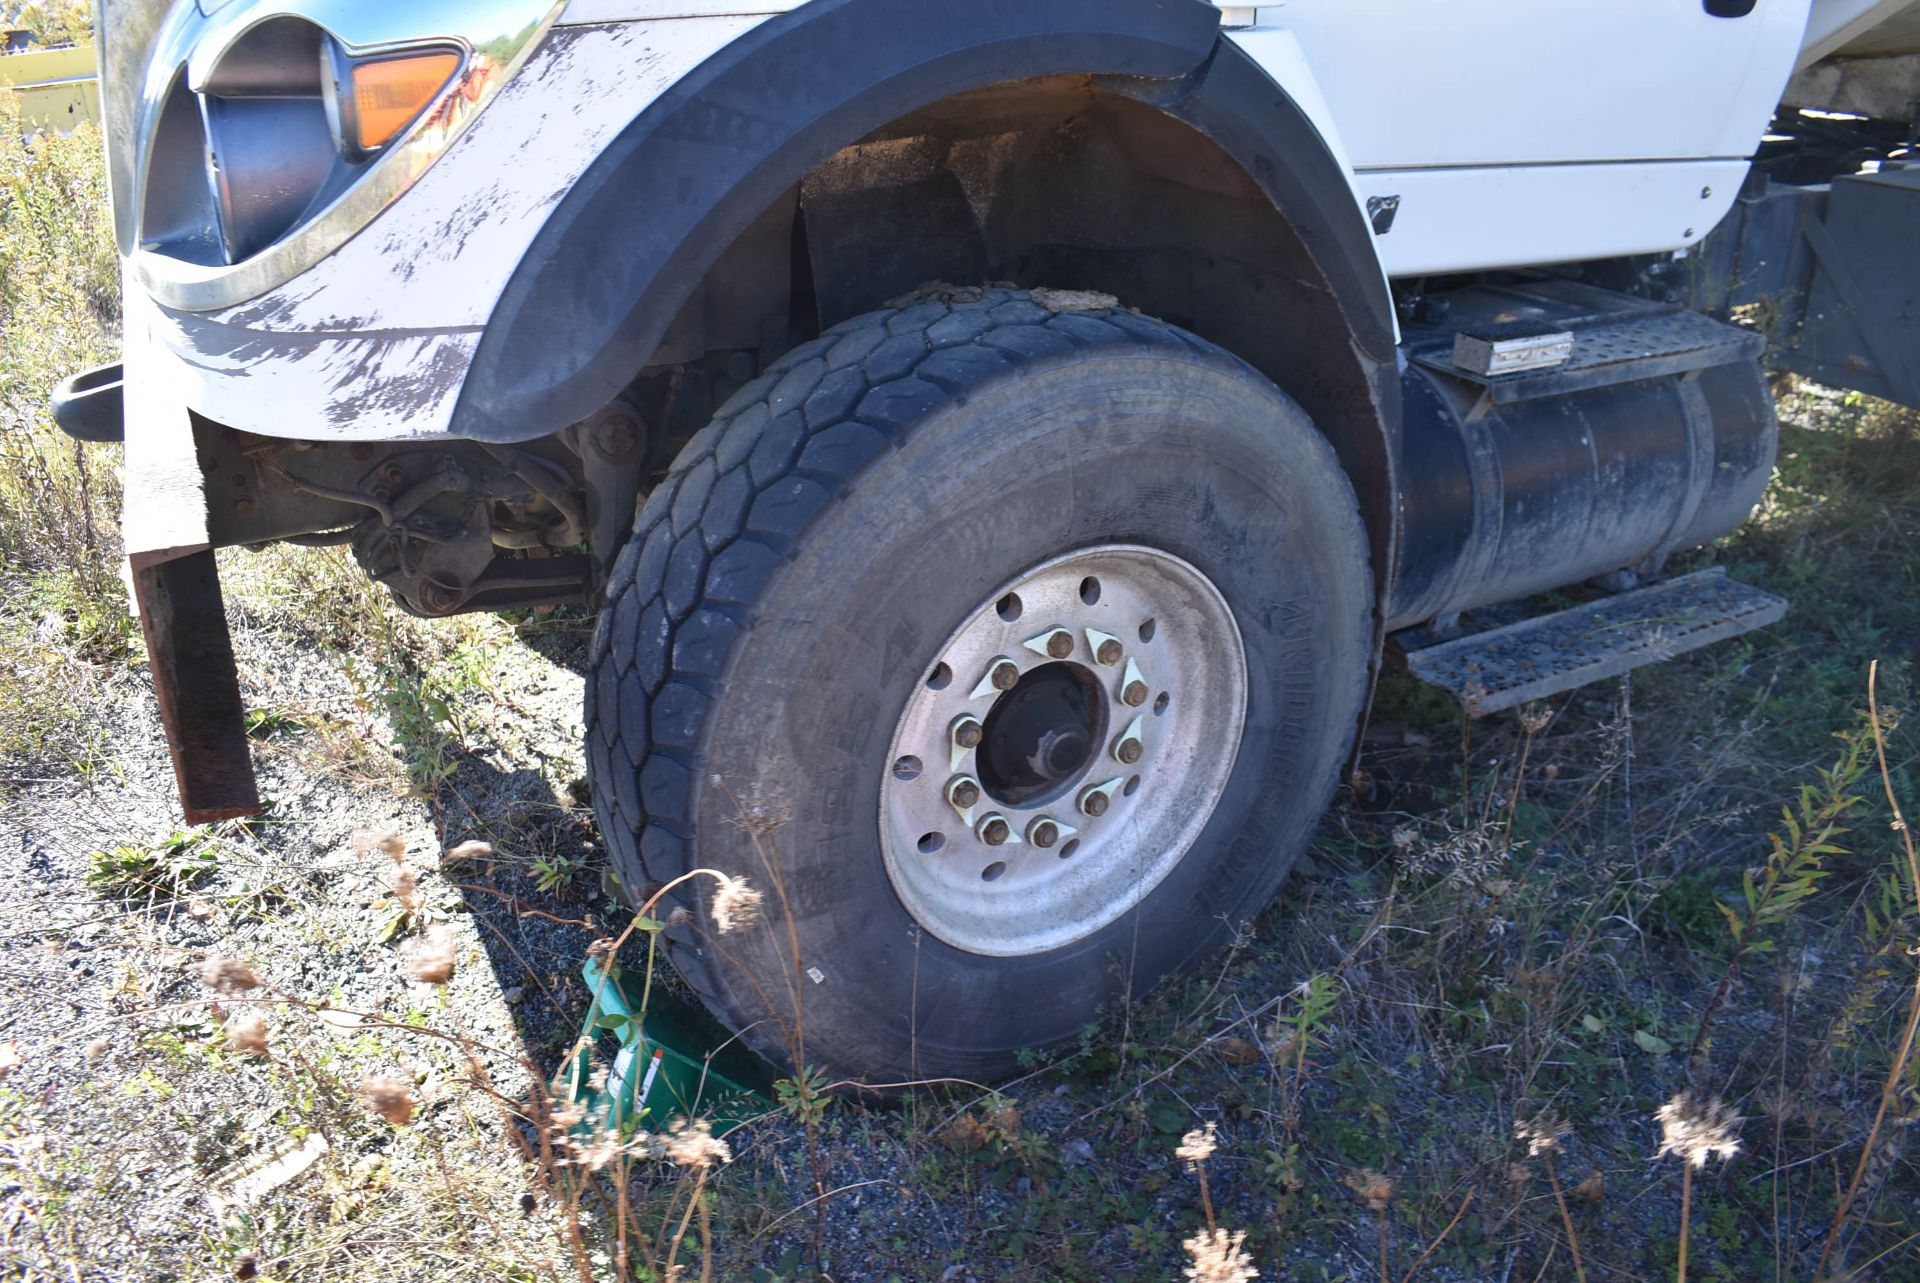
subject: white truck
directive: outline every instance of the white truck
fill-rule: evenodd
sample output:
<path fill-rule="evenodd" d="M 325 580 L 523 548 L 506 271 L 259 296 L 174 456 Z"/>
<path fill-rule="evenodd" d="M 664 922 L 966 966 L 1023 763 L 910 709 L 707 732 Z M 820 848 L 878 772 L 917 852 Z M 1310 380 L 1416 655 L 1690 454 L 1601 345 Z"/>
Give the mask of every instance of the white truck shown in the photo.
<path fill-rule="evenodd" d="M 1344 774 L 1381 663 L 1400 662 L 1486 713 L 1772 621 L 1785 603 L 1712 572 L 1665 578 L 1667 558 L 1736 527 L 1767 485 L 1777 436 L 1762 360 L 1920 404 L 1920 166 L 1908 168 L 1920 89 L 1920 10 L 1909 0 L 1297 0 L 1247 7 L 1167 0 L 103 0 L 103 102 L 125 293 L 125 362 L 70 379 L 55 408 L 76 437 L 125 441 L 128 551 L 186 814 L 203 821 L 257 808 L 212 549 L 280 540 L 341 545 L 421 616 L 565 601 L 598 608 L 585 710 L 595 808 L 614 869 L 633 894 L 701 866 L 777 886 L 792 929 L 710 936 L 698 911 L 669 928 L 669 955 L 722 1018 L 776 1060 L 802 1002 L 809 1061 L 872 1080 L 1005 1074 L 1022 1051 L 1069 1041 L 1111 1001 L 1205 956 L 1275 893 Z M 1585 602 L 1487 629 L 1462 612 L 1567 586 Z M 1769 334 L 1715 318 L 1764 301 Z"/>

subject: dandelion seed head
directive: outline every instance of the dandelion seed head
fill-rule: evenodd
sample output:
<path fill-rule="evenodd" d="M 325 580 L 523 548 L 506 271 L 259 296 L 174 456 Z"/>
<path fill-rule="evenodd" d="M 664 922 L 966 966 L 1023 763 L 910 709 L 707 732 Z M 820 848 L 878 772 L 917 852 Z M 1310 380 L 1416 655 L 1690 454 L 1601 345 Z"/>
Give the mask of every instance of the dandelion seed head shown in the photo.
<path fill-rule="evenodd" d="M 397 864 L 403 861 L 408 850 L 404 840 L 395 830 L 357 832 L 353 838 L 353 847 L 356 855 L 364 856 L 376 850 L 386 855 Z"/>
<path fill-rule="evenodd" d="M 1539 1157 L 1560 1152 L 1562 1138 L 1571 1131 L 1566 1120 L 1549 1111 L 1543 1111 L 1528 1120 L 1515 1119 L 1515 1137 L 1526 1145 L 1529 1157 Z"/>
<path fill-rule="evenodd" d="M 267 1025 L 265 1019 L 257 1013 L 247 1012 L 235 1016 L 228 1020 L 225 1027 L 226 1042 L 229 1049 L 239 1054 L 262 1058 L 270 1055 Z"/>
<path fill-rule="evenodd" d="M 791 817 L 791 807 L 782 794 L 756 787 L 739 800 L 737 813 L 730 821 L 734 827 L 751 838 L 767 838 L 784 826 Z"/>
<path fill-rule="evenodd" d="M 681 1119 L 675 1122 L 666 1143 L 666 1154 L 675 1164 L 689 1169 L 702 1170 L 731 1161 L 732 1155 L 726 1142 L 712 1135 L 710 1123 L 704 1119 L 689 1120 Z"/>
<path fill-rule="evenodd" d="M 452 928 L 444 924 L 437 924 L 429 929 L 425 937 L 409 942 L 403 949 L 406 969 L 411 978 L 422 983 L 441 985 L 448 983 L 454 971 L 456 955 L 456 941 Z"/>
<path fill-rule="evenodd" d="M 206 958 L 199 969 L 202 982 L 217 993 L 234 996 L 262 986 L 262 982 L 252 966 L 244 961 L 215 954 Z"/>
<path fill-rule="evenodd" d="M 1185 1133 L 1180 1144 L 1175 1151 L 1176 1157 L 1190 1164 L 1202 1163 L 1211 1157 L 1217 1148 L 1216 1136 L 1217 1124 L 1208 1121 L 1202 1129 L 1196 1129 Z"/>
<path fill-rule="evenodd" d="M 763 896 L 743 879 L 722 875 L 720 886 L 713 896 L 710 911 L 718 932 L 725 934 L 749 925 L 757 918 Z"/>
<path fill-rule="evenodd" d="M 359 1084 L 358 1091 L 372 1109 L 393 1126 L 404 1126 L 412 1121 L 415 1106 L 411 1084 L 408 1080 L 392 1077 L 368 1077 Z"/>
<path fill-rule="evenodd" d="M 461 864 L 491 857 L 495 852 L 490 843 L 480 840 L 469 840 L 460 843 L 445 852 L 443 856 L 443 864 Z"/>
<path fill-rule="evenodd" d="M 1370 1209 L 1376 1212 L 1384 1211 L 1392 1200 L 1394 1189 L 1394 1181 L 1371 1168 L 1362 1168 L 1348 1176 L 1346 1182 L 1367 1204 Z"/>
<path fill-rule="evenodd" d="M 1695 1168 L 1704 1167 L 1710 1156 L 1728 1160 L 1739 1152 L 1740 1145 L 1735 1133 L 1741 1120 L 1717 1098 L 1703 1104 L 1683 1091 L 1655 1111 L 1662 1130 L 1662 1142 L 1658 1157 L 1673 1153 Z"/>
<path fill-rule="evenodd" d="M 1182 1242 L 1192 1262 L 1183 1270 L 1183 1277 L 1195 1283 L 1250 1283 L 1260 1277 L 1244 1247 L 1245 1232 L 1212 1228 L 1202 1230 Z"/>

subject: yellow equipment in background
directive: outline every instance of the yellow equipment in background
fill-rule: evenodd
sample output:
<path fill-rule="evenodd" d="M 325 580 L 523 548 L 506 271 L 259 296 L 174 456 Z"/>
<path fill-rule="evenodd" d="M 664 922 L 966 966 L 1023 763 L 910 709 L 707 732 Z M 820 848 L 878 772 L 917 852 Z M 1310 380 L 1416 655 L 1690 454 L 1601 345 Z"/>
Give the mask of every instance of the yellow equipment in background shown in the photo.
<path fill-rule="evenodd" d="M 0 56 L 0 90 L 10 90 L 19 96 L 22 124 L 67 133 L 83 121 L 99 122 L 100 106 L 96 46 L 89 44 L 65 48 L 27 51 Z"/>

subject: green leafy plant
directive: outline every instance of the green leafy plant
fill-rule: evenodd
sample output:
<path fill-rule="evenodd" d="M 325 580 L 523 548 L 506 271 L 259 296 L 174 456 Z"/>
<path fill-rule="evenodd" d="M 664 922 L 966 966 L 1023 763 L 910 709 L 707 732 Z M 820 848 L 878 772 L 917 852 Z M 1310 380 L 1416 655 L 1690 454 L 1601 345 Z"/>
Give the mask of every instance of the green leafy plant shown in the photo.
<path fill-rule="evenodd" d="M 123 844 L 92 853 L 84 879 L 87 886 L 99 895 L 144 896 L 151 898 L 174 895 L 199 883 L 218 868 L 218 853 L 209 830 L 197 829 L 174 834 L 155 844 Z"/>
<path fill-rule="evenodd" d="M 1844 748 L 1832 766 L 1819 770 L 1816 782 L 1801 785 L 1794 805 L 1782 808 L 1782 831 L 1768 834 L 1769 851 L 1763 867 L 1744 871 L 1740 905 L 1716 902 L 1727 925 L 1732 948 L 1725 971 L 1703 1011 L 1689 1053 L 1690 1065 L 1704 1047 L 1712 1019 L 1746 956 L 1773 952 L 1778 943 L 1771 931 L 1791 919 L 1829 873 L 1824 862 L 1827 857 L 1846 853 L 1836 840 L 1847 832 L 1848 813 L 1862 800 L 1857 788 L 1867 768 L 1871 730 L 1859 728 L 1838 735 Z"/>
<path fill-rule="evenodd" d="M 532 864 L 532 872 L 540 892 L 554 894 L 570 886 L 584 865 L 583 861 L 555 852 L 536 856 Z"/>
<path fill-rule="evenodd" d="M 776 1100 L 781 1109 L 794 1118 L 810 1126 L 816 1125 L 824 1118 L 833 1098 L 826 1092 L 828 1084 L 825 1072 L 818 1067 L 804 1067 L 796 1072 L 794 1076 L 778 1080 L 775 1084 Z"/>

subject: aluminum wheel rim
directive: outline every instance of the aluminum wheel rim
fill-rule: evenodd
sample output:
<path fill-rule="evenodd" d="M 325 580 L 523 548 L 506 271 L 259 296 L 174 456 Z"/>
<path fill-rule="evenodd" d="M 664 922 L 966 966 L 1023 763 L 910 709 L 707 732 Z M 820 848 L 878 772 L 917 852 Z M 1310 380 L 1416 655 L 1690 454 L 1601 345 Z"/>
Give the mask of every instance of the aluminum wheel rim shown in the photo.
<path fill-rule="evenodd" d="M 1115 543 L 1053 558 L 1002 586 L 950 635 L 899 715 L 882 775 L 879 817 L 884 861 L 895 891 L 918 923 L 938 939 L 974 954 L 1013 957 L 1052 950 L 1092 935 L 1133 908 L 1178 865 L 1205 826 L 1231 775 L 1243 732 L 1247 701 L 1245 649 L 1231 610 L 1214 585 L 1188 562 L 1155 548 Z M 1024 736 L 1023 711 L 1079 709 L 1083 700 L 1092 712 L 1046 721 L 1047 735 Z M 1083 746 L 1089 755 L 1077 770 L 1071 763 Z"/>

